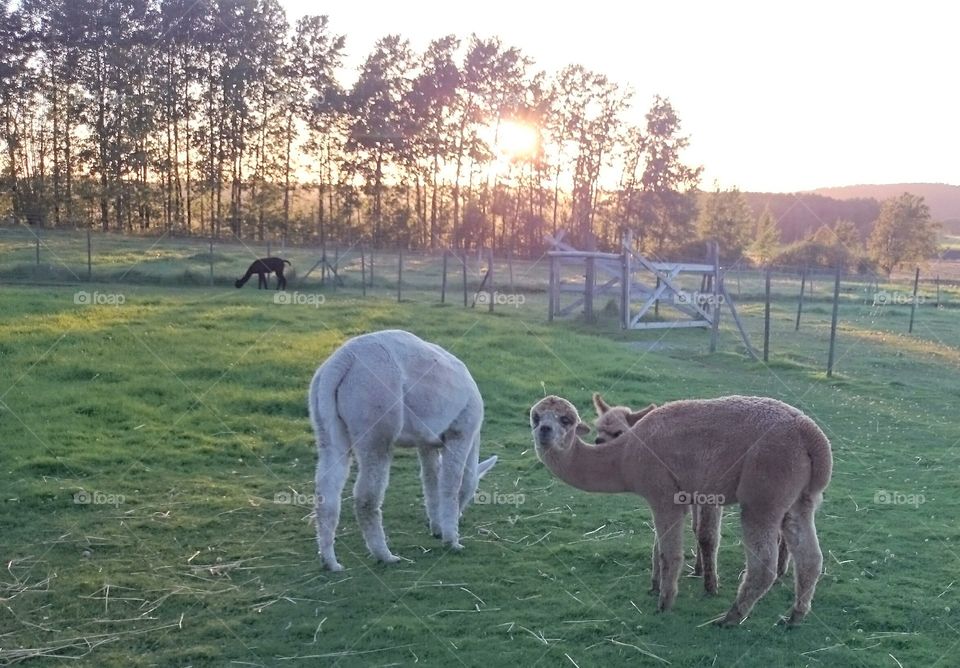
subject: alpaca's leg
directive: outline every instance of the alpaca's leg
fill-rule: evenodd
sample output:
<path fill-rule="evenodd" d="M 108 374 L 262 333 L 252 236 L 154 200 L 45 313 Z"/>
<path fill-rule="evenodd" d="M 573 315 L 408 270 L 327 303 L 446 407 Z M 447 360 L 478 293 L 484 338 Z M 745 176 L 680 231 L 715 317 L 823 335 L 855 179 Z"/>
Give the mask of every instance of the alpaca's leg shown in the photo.
<path fill-rule="evenodd" d="M 456 550 L 462 549 L 459 539 L 460 494 L 467 460 L 471 449 L 470 435 L 448 433 L 441 455 L 438 490 L 438 515 L 443 543 Z"/>
<path fill-rule="evenodd" d="M 687 505 L 672 505 L 665 508 L 654 509 L 654 517 L 657 534 L 657 543 L 659 551 L 660 580 L 660 591 L 658 603 L 658 611 L 667 611 L 673 606 L 678 590 L 678 580 L 683 564 L 683 540 L 684 518 L 688 509 Z"/>
<path fill-rule="evenodd" d="M 741 507 L 741 519 L 744 547 L 746 555 L 746 572 L 740 585 L 736 599 L 724 617 L 717 622 L 721 626 L 737 625 L 746 618 L 759 598 L 765 594 L 776 579 L 777 556 L 778 548 L 777 539 L 782 518 L 778 516 L 772 519 L 769 512 L 763 509 L 755 510 L 750 507 Z"/>
<path fill-rule="evenodd" d="M 694 569 L 694 576 L 703 576 L 703 555 L 699 541 L 701 521 L 701 505 L 693 505 L 691 512 L 691 522 L 693 533 L 697 538 L 696 553 L 696 557 Z"/>
<path fill-rule="evenodd" d="M 720 540 L 720 530 L 722 514 L 722 506 L 711 505 L 697 507 L 696 511 L 699 515 L 699 520 L 697 524 L 698 562 L 701 564 L 705 591 L 710 594 L 716 594 L 718 589 L 717 578 L 717 553 Z"/>
<path fill-rule="evenodd" d="M 658 596 L 661 590 L 660 577 L 660 549 L 656 531 L 654 531 L 654 540 L 652 550 L 651 560 L 652 564 L 651 569 L 651 586 L 649 592 L 650 594 Z"/>
<path fill-rule="evenodd" d="M 354 449 L 358 465 L 358 474 L 354 489 L 355 513 L 368 549 L 376 559 L 385 563 L 399 563 L 400 558 L 392 554 L 388 548 L 382 520 L 382 505 L 389 480 L 392 451 L 389 445 L 374 444 L 365 439 L 355 444 Z"/>
<path fill-rule="evenodd" d="M 318 548 L 321 559 L 325 567 L 333 571 L 339 571 L 344 568 L 337 562 L 334 549 L 335 535 L 340 513 L 342 491 L 349 473 L 350 459 L 346 447 L 336 447 L 324 443 L 318 449 L 318 462 L 315 479 L 315 508 Z"/>
<path fill-rule="evenodd" d="M 286 288 L 287 282 L 284 276 L 282 268 L 277 273 L 278 283 L 277 290 L 285 290 Z"/>
<path fill-rule="evenodd" d="M 430 445 L 421 445 L 418 450 L 421 469 L 421 476 L 425 506 L 431 534 L 437 538 L 441 537 L 441 530 L 439 521 L 438 496 L 438 484 L 440 460 L 440 448 Z"/>
<path fill-rule="evenodd" d="M 264 273 L 258 273 L 258 289 L 267 289 L 268 285 L 266 277 Z"/>
<path fill-rule="evenodd" d="M 789 511 L 783 525 L 783 537 L 794 560 L 795 586 L 795 602 L 790 617 L 785 621 L 791 625 L 800 623 L 810 610 L 812 600 L 822 567 L 823 558 L 816 532 L 814 517 L 815 505 L 807 501 L 801 501 Z"/>
<path fill-rule="evenodd" d="M 472 439 L 471 449 L 466 459 L 465 463 L 463 476 L 459 493 L 459 511 L 461 515 L 473 501 L 475 496 L 479 481 L 479 469 L 478 471 L 479 457 L 480 437 L 478 432 Z"/>
<path fill-rule="evenodd" d="M 778 540 L 778 554 L 777 577 L 779 578 L 787 572 L 791 559 L 787 542 L 782 532 Z"/>

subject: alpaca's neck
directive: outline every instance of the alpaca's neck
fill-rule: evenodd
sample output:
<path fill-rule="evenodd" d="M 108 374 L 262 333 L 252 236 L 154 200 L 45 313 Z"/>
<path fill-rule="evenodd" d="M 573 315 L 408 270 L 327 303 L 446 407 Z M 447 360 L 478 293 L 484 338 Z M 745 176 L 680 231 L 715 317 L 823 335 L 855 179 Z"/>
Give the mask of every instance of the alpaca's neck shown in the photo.
<path fill-rule="evenodd" d="M 625 484 L 622 473 L 622 448 L 618 446 L 614 447 L 610 444 L 592 446 L 585 443 L 580 438 L 574 438 L 572 444 L 565 447 L 553 447 L 542 452 L 541 457 L 544 463 L 551 472 L 569 485 L 588 492 L 602 492 L 613 493 L 629 491 Z"/>

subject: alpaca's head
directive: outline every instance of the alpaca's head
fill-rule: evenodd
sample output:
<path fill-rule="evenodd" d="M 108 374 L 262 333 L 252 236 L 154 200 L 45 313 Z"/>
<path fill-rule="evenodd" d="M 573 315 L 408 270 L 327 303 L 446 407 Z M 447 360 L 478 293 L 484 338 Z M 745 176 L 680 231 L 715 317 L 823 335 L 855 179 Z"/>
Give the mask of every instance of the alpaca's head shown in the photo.
<path fill-rule="evenodd" d="M 656 408 L 656 404 L 651 404 L 645 408 L 638 411 L 632 411 L 629 407 L 621 406 L 610 406 L 603 399 L 599 393 L 593 393 L 593 402 L 599 418 L 594 422 L 597 433 L 596 444 L 601 444 L 613 440 L 629 430 L 647 414 Z"/>
<path fill-rule="evenodd" d="M 235 282 L 235 286 L 236 288 L 240 288 L 242 287 L 244 283 L 242 279 L 236 279 Z"/>
<path fill-rule="evenodd" d="M 568 447 L 576 436 L 582 436 L 590 432 L 589 426 L 582 422 L 576 408 L 568 401 L 562 398 L 554 396 L 548 396 L 533 406 L 530 412 L 530 419 L 536 450 L 539 457 L 548 449 L 560 447 Z"/>

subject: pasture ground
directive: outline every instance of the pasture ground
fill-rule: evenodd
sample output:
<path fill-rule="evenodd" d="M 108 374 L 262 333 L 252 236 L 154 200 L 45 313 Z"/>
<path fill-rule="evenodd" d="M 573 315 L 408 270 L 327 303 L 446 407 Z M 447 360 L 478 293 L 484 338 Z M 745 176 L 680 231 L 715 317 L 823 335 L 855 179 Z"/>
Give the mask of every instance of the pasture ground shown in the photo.
<path fill-rule="evenodd" d="M 437 304 L 435 294 L 414 293 L 402 304 L 383 286 L 366 297 L 327 290 L 322 303 L 276 304 L 268 292 L 217 287 L 140 286 L 96 283 L 70 286 L 3 285 L 0 297 L 0 664 L 58 665 L 61 657 L 80 657 L 69 665 L 585 666 L 625 664 L 686 666 L 955 666 L 960 639 L 959 480 L 960 310 L 923 308 L 913 335 L 905 334 L 908 308 L 874 305 L 852 295 L 841 304 L 836 376 L 823 375 L 830 310 L 820 283 L 799 332 L 793 332 L 795 301 L 784 296 L 773 303 L 772 357 L 768 364 L 749 361 L 725 324 L 719 353 L 709 355 L 704 331 L 622 332 L 606 311 L 592 327 L 576 320 L 546 324 L 542 292 L 495 313 Z M 545 391 L 567 396 L 592 420 L 588 397 L 596 389 L 613 401 L 636 404 L 737 393 L 774 396 L 806 410 L 833 440 L 836 471 L 817 521 L 826 564 L 811 615 L 801 628 L 787 630 L 774 624 L 792 602 L 792 582 L 779 582 L 738 629 L 718 629 L 706 623 L 729 607 L 743 562 L 736 509 L 726 512 L 720 558 L 721 594 L 706 598 L 699 579 L 683 578 L 675 611 L 659 616 L 649 594 L 650 513 L 641 498 L 584 494 L 557 481 L 535 460 L 526 411 Z M 314 368 L 348 336 L 390 326 L 404 328 L 439 343 L 466 361 L 487 402 L 482 454 L 501 457 L 461 523 L 465 552 L 449 553 L 426 532 L 415 454 L 398 452 L 385 505 L 385 525 L 394 551 L 410 561 L 386 568 L 367 558 L 347 490 L 337 545 L 344 573 L 321 571 L 310 517 L 315 457 L 304 401 Z M 758 345 L 762 305 L 745 297 L 740 308 Z M 77 300 L 77 291 L 124 297 L 121 302 Z M 687 532 L 688 569 L 692 564 L 692 536 Z"/>

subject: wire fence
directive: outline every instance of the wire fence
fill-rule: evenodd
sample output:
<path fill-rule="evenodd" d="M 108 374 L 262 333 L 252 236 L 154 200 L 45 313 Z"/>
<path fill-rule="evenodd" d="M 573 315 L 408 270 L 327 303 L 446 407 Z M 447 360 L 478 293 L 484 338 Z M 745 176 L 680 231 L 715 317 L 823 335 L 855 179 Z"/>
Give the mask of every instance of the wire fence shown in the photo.
<path fill-rule="evenodd" d="M 359 243 L 295 246 L 274 242 L 259 243 L 165 236 L 144 237 L 62 230 L 40 230 L 23 227 L 0 227 L 0 285 L 70 285 L 99 284 L 214 287 L 232 290 L 234 283 L 258 257 L 277 256 L 291 261 L 286 271 L 287 290 L 438 303 L 489 310 L 524 307 L 524 316 L 548 321 L 550 278 L 549 257 L 527 258 L 481 251 L 371 249 Z M 818 337 L 826 355 L 828 333 L 857 327 L 874 332 L 906 334 L 948 346 L 960 347 L 957 323 L 960 301 L 960 262 L 935 261 L 888 277 L 801 267 L 778 267 L 767 270 L 737 265 L 723 269 L 724 287 L 737 308 L 753 348 L 766 359 L 796 348 L 802 337 Z M 614 330 L 623 322 L 618 288 L 605 288 L 593 300 L 599 319 L 589 326 Z M 562 298 L 568 305 L 584 294 L 586 268 L 575 263 L 561 267 Z M 694 295 L 703 287 L 702 276 L 680 278 L 680 287 Z M 672 319 L 668 304 L 657 304 L 646 318 Z M 733 340 L 731 319 L 723 309 L 720 321 L 728 340 Z M 566 319 L 583 321 L 582 310 L 573 309 Z M 269 288 L 276 288 L 276 278 L 268 278 Z"/>

